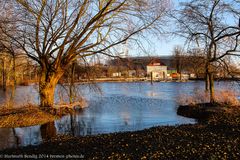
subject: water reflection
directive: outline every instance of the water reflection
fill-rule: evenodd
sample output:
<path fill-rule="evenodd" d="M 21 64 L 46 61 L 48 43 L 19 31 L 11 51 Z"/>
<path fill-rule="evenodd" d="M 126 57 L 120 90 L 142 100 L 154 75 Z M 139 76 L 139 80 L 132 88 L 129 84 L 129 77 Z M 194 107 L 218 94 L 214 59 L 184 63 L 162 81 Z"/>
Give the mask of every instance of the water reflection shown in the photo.
<path fill-rule="evenodd" d="M 45 140 L 49 139 L 55 136 L 56 136 L 56 130 L 54 122 L 49 122 L 49 123 L 41 125 L 40 127 L 40 131 L 42 139 Z"/>
<path fill-rule="evenodd" d="M 41 143 L 42 141 L 42 139 L 39 126 L 32 126 L 32 127 L 14 128 L 0 128 L 0 149 L 11 148 L 16 148 L 20 146 L 35 145 L 37 145 Z"/>
<path fill-rule="evenodd" d="M 199 89 L 205 83 L 201 82 L 190 82 L 188 83 L 154 83 L 153 86 L 148 83 L 100 83 L 99 85 L 102 89 L 102 95 L 97 94 L 90 92 L 88 88 L 82 86 L 82 92 L 89 102 L 89 107 L 73 115 L 67 115 L 56 121 L 39 126 L 26 127 L 20 128 L 0 128 L 0 149 L 7 148 L 31 145 L 37 145 L 45 139 L 49 139 L 57 134 L 66 134 L 74 136 L 80 136 L 114 132 L 139 130 L 158 125 L 170 125 L 191 123 L 195 123 L 195 120 L 179 116 L 176 114 L 177 102 L 177 97 L 182 94 L 192 94 L 195 89 Z M 24 91 L 28 91 L 36 98 L 32 100 L 37 101 L 37 91 L 30 91 L 34 87 L 31 86 Z M 30 93 L 22 92 L 24 90 L 19 88 L 16 92 L 18 98 L 19 92 L 28 95 Z M 217 84 L 216 88 L 222 86 Z"/>
<path fill-rule="evenodd" d="M 19 144 L 18 138 L 15 137 L 15 135 L 16 135 L 14 130 L 16 129 L 6 128 L 0 128 L 0 149 L 8 148 L 17 147 Z"/>

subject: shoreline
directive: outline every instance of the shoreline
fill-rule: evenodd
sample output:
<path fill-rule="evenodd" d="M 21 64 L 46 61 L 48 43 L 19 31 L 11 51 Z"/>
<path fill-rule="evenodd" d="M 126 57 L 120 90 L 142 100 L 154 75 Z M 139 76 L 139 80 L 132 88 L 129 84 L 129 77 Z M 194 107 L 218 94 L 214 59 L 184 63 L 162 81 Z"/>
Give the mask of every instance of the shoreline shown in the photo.
<path fill-rule="evenodd" d="M 240 126 L 230 125 L 211 125 L 195 124 L 193 125 L 167 126 L 150 128 L 139 131 L 114 133 L 108 134 L 103 134 L 91 136 L 75 137 L 65 135 L 57 136 L 37 146 L 30 146 L 13 149 L 8 149 L 0 151 L 1 154 L 26 155 L 43 155 L 47 156 L 54 155 L 59 155 L 65 157 L 68 155 L 82 155 L 84 159 L 159 159 L 217 159 L 221 158 L 228 159 L 240 159 L 240 139 L 236 138 L 240 133 Z"/>
<path fill-rule="evenodd" d="M 74 82 L 74 84 L 80 84 L 103 83 L 136 83 L 134 82 L 141 83 L 151 83 L 151 81 L 150 79 L 142 78 L 98 78 L 96 79 L 86 79 Z M 195 79 L 181 80 L 153 80 L 153 83 L 163 82 L 167 82 L 167 83 L 171 82 L 184 83 L 189 82 L 204 81 L 204 79 L 200 78 L 199 79 Z M 218 78 L 220 79 L 216 79 L 216 81 L 231 81 L 235 82 L 240 81 L 240 78 L 233 78 L 235 79 L 229 78 L 225 78 L 227 79 Z M 23 85 L 19 84 L 18 86 L 25 86 L 36 85 L 39 83 L 37 82 L 33 82 Z M 63 82 L 60 83 L 63 84 L 67 85 L 69 83 Z"/>

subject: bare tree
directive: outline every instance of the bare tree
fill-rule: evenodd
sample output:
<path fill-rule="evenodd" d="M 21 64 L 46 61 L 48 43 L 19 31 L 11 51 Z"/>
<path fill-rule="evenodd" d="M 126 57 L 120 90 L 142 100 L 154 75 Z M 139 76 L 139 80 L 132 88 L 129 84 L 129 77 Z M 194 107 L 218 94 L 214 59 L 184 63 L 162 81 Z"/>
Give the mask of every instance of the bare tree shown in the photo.
<path fill-rule="evenodd" d="M 187 65 L 186 69 L 190 72 L 195 74 L 197 79 L 205 77 L 203 76 L 205 72 L 204 67 L 205 69 L 205 55 L 202 50 L 193 48 L 193 49 L 188 50 L 187 52 L 187 56 L 186 61 Z"/>
<path fill-rule="evenodd" d="M 12 36 L 9 32 L 13 32 L 6 28 L 1 28 L 2 32 L 11 39 L 15 40 L 20 47 L 29 57 L 38 62 L 41 68 L 39 84 L 40 102 L 40 107 L 49 107 L 54 105 L 54 91 L 57 83 L 64 73 L 65 69 L 69 67 L 75 59 L 79 58 L 85 60 L 89 56 L 97 54 L 102 54 L 114 57 L 113 48 L 137 34 L 142 34 L 144 30 L 158 30 L 162 19 L 168 9 L 169 4 L 168 0 L 110 0 L 106 1 L 100 0 L 44 0 L 40 1 L 24 0 L 16 0 L 14 7 L 15 19 L 17 16 L 17 23 L 15 31 L 16 35 Z"/>
<path fill-rule="evenodd" d="M 175 46 L 173 51 L 174 59 L 174 65 L 176 68 L 178 74 L 179 72 L 180 76 L 180 80 L 182 80 L 182 72 L 185 67 L 186 63 L 186 53 L 185 55 L 184 50 L 183 48 L 179 46 Z"/>
<path fill-rule="evenodd" d="M 190 2 L 186 2 L 181 4 L 181 8 L 178 10 L 177 15 L 172 16 L 177 19 L 179 25 L 179 29 L 178 34 L 187 38 L 191 45 L 195 47 L 204 48 L 205 58 L 205 77 L 206 81 L 205 86 L 206 90 L 209 90 L 210 98 L 210 102 L 214 103 L 214 69 L 217 63 L 223 61 L 224 57 L 229 56 L 235 55 L 239 56 L 239 37 L 240 33 L 239 18 L 239 5 L 239 1 L 211 0 L 213 1 L 201 0 L 191 0 Z"/>
<path fill-rule="evenodd" d="M 11 73 L 11 76 L 13 80 L 13 88 L 15 88 L 17 83 L 16 71 L 17 66 L 16 62 L 19 57 L 21 56 L 21 52 L 20 48 L 15 40 L 11 38 L 12 37 L 17 33 L 13 31 L 17 30 L 16 29 L 16 26 L 15 19 L 14 15 L 13 1 L 9 0 L 11 1 L 0 1 L 0 29 L 1 27 L 0 34 L 0 40 L 2 60 L 3 63 L 7 63 L 3 61 L 7 59 L 9 60 L 7 70 L 5 69 L 4 64 L 3 67 L 3 74 L 5 71 L 6 76 L 3 77 L 8 77 Z M 6 35 L 3 31 L 7 31 L 5 30 L 9 30 L 12 31 L 7 33 L 12 36 L 10 37 Z M 2 87 L 6 89 L 6 84 L 5 85 L 5 87 Z M 4 80 L 4 82 L 5 84 L 6 82 L 6 80 Z"/>

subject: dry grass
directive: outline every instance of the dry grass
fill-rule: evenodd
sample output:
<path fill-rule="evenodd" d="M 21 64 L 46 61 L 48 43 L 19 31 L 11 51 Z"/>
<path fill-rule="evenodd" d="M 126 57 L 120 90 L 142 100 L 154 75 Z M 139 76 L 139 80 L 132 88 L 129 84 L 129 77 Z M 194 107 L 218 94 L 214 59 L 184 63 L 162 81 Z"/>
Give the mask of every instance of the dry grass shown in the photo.
<path fill-rule="evenodd" d="M 205 103 L 209 102 L 209 94 L 203 91 L 197 90 L 191 95 L 183 94 L 178 97 L 178 103 L 181 105 L 195 105 L 201 103 Z"/>
<path fill-rule="evenodd" d="M 41 110 L 36 106 L 30 105 L 19 108 L 13 108 L 11 109 L 4 107 L 0 109 L 0 127 L 25 127 L 27 126 L 38 125 L 42 124 L 52 121 L 60 117 L 52 115 Z"/>
<path fill-rule="evenodd" d="M 222 89 L 220 90 L 216 90 L 215 93 L 215 102 L 223 105 L 226 106 L 232 107 L 232 106 L 236 107 L 240 106 L 240 102 L 237 98 L 237 94 L 236 92 L 231 90 Z M 209 94 L 208 92 L 196 90 L 192 95 L 181 95 L 178 99 L 178 103 L 181 105 L 194 105 L 203 103 L 207 103 L 210 101 Z"/>
<path fill-rule="evenodd" d="M 218 90 L 220 91 L 216 92 L 216 94 L 215 98 L 216 102 L 221 103 L 219 104 L 224 104 L 228 106 L 240 106 L 240 102 L 237 98 L 237 93 L 233 91 L 229 90 Z"/>

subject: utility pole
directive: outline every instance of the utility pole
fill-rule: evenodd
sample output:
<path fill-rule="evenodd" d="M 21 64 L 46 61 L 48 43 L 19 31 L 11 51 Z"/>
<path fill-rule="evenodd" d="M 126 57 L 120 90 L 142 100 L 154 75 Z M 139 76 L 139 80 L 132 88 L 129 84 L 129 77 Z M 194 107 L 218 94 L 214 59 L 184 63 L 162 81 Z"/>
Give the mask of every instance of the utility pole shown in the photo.
<path fill-rule="evenodd" d="M 151 85 L 153 85 L 153 72 L 150 73 L 151 77 Z"/>

